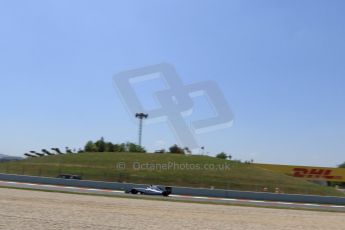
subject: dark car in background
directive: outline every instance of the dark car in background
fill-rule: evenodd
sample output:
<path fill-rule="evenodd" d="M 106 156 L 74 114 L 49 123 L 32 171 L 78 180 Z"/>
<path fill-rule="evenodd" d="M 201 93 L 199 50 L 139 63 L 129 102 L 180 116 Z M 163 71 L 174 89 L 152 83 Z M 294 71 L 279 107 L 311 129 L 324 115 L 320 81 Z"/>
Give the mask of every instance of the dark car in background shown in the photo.
<path fill-rule="evenodd" d="M 56 177 L 62 179 L 79 180 L 82 180 L 82 177 L 78 175 L 63 174 L 60 175 Z"/>

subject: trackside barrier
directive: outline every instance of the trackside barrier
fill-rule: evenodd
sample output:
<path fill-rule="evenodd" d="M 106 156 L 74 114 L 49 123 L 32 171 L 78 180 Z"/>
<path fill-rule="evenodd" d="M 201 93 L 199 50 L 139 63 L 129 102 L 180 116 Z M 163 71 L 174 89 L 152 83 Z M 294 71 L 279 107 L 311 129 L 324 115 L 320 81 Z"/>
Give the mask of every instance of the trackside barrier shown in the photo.
<path fill-rule="evenodd" d="M 183 187 L 173 187 L 173 194 L 177 195 L 196 196 L 205 197 L 228 198 L 237 199 L 260 200 L 267 201 L 288 202 L 307 203 L 322 204 L 341 205 L 345 205 L 345 197 L 322 196 L 310 195 L 281 194 L 258 192 L 247 192 L 230 190 L 210 189 L 187 188 Z M 64 179 L 30 176 L 7 174 L 0 174 L 0 180 L 8 181 L 43 184 L 67 186 L 78 187 L 101 189 L 120 190 L 124 191 L 135 187 L 148 186 L 146 185 L 124 183 L 104 182 L 98 181 L 68 180 Z"/>

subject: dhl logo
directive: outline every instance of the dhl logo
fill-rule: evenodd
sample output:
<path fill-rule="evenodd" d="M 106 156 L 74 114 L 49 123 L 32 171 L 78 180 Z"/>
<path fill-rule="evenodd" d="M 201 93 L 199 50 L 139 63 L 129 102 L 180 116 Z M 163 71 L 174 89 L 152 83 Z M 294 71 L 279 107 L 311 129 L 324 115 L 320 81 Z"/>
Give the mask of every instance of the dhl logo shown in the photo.
<path fill-rule="evenodd" d="M 301 166 L 285 165 L 263 164 L 254 164 L 257 166 L 265 169 L 295 177 L 302 178 L 309 180 L 333 181 L 336 182 L 345 182 L 345 169 L 341 168 L 331 168 L 312 166 Z"/>
<path fill-rule="evenodd" d="M 320 178 L 332 180 L 341 180 L 342 178 L 342 176 L 336 176 L 331 174 L 333 174 L 333 170 L 327 169 L 322 169 L 310 168 L 312 169 L 304 168 L 294 168 L 293 171 L 292 176 L 301 178 L 314 179 L 320 179 Z"/>

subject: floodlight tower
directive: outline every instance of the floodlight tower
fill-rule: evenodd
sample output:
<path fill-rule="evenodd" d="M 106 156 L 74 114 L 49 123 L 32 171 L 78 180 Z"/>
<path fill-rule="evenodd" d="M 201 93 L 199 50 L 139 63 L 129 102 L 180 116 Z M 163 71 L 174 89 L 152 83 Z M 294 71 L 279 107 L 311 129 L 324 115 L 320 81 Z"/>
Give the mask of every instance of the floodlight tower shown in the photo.
<path fill-rule="evenodd" d="M 140 147 L 141 145 L 142 147 L 142 136 L 143 124 L 143 120 L 148 118 L 149 115 L 148 114 L 140 113 L 136 113 L 135 117 L 139 119 L 139 142 L 138 142 Z"/>

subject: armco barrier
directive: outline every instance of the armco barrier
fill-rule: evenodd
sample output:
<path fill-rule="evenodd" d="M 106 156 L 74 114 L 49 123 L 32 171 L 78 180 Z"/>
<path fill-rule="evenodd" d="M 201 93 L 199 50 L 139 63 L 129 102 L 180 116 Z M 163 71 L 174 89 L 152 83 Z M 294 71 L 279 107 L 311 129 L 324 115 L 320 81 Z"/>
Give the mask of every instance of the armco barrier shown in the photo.
<path fill-rule="evenodd" d="M 229 190 L 217 190 L 203 189 L 187 188 L 173 187 L 173 193 L 176 194 L 183 195 L 202 196 L 224 198 L 242 199 L 255 200 L 272 201 L 283 202 L 311 203 L 318 204 L 328 204 L 341 205 L 345 205 L 345 197 L 322 196 L 310 195 L 285 194 L 281 194 L 258 192 L 249 192 Z"/>
<path fill-rule="evenodd" d="M 185 187 L 173 187 L 173 194 L 179 195 L 196 196 L 239 199 L 258 200 L 270 201 L 289 202 L 307 203 L 341 205 L 345 205 L 345 197 L 320 196 L 308 195 L 280 194 L 257 192 L 248 192 L 228 190 L 210 189 L 184 188 Z M 41 177 L 17 175 L 4 174 L 0 174 L 0 180 L 20 182 L 31 183 L 58 185 L 80 187 L 103 189 L 120 190 L 127 190 L 134 187 L 146 186 L 147 185 L 108 182 L 91 181 L 73 180 L 69 180 L 54 178 Z"/>

